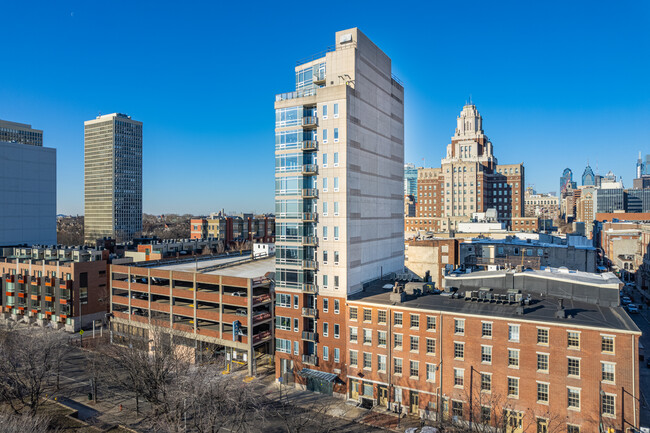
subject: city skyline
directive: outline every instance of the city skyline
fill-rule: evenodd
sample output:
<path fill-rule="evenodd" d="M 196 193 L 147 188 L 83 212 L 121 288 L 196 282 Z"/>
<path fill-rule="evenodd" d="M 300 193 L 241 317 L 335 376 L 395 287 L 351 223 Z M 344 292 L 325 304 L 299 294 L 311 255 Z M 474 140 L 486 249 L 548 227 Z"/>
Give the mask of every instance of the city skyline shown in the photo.
<path fill-rule="evenodd" d="M 564 14 L 527 5 L 516 8 L 480 4 L 461 6 L 427 6 L 414 18 L 407 4 L 402 10 L 391 10 L 392 26 L 385 26 L 381 4 L 367 12 L 353 5 L 346 15 L 324 11 L 320 21 L 304 25 L 313 37 L 282 40 L 263 36 L 274 33 L 274 23 L 286 10 L 260 5 L 254 17 L 235 6 L 202 6 L 201 11 L 151 10 L 137 4 L 127 17 L 118 10 L 99 13 L 99 6 L 75 1 L 68 6 L 43 3 L 36 13 L 30 13 L 35 31 L 16 40 L 18 20 L 10 20 L 0 33 L 14 42 L 17 50 L 38 53 L 47 68 L 13 67 L 0 70 L 0 82 L 12 84 L 0 88 L 0 118 L 26 123 L 44 131 L 44 146 L 56 148 L 59 160 L 57 213 L 83 214 L 83 121 L 102 113 L 125 112 L 144 122 L 143 211 L 149 213 L 205 213 L 222 208 L 269 213 L 273 208 L 273 167 L 268 158 L 272 153 L 272 119 L 265 108 L 282 87 L 291 90 L 295 84 L 282 66 L 313 54 L 313 48 L 332 45 L 327 36 L 340 28 L 359 27 L 394 59 L 395 72 L 405 85 L 405 161 L 430 167 L 438 166 L 450 138 L 448 123 L 470 96 L 480 107 L 503 159 L 527 164 L 527 181 L 539 191 L 557 191 L 557 177 L 565 167 L 585 167 L 587 159 L 601 175 L 612 169 L 631 188 L 637 155 L 648 147 L 647 119 L 650 114 L 650 86 L 643 78 L 650 61 L 637 53 L 649 51 L 650 37 L 641 30 L 650 13 L 649 5 L 638 2 L 633 15 L 604 4 L 600 8 L 564 5 Z M 95 41 L 113 32 L 129 42 L 128 48 Z M 5 7 L 8 18 L 26 14 L 25 5 L 12 4 Z M 254 54 L 262 68 L 234 68 Z M 157 174 L 170 169 L 192 174 L 180 177 L 162 177 Z M 469 31 L 460 23 L 487 22 L 485 28 Z M 465 67 L 447 67 L 470 55 L 475 58 Z M 250 34 L 241 35 L 241 25 L 257 29 Z M 157 22 L 156 26 L 139 26 L 142 20 Z M 106 67 L 106 56 L 120 58 Z"/>

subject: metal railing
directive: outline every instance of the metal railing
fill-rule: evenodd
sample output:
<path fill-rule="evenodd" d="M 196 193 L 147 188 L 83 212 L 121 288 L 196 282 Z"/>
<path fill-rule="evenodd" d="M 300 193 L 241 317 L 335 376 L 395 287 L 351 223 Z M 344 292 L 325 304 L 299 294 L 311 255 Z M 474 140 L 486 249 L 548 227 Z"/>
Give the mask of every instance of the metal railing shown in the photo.
<path fill-rule="evenodd" d="M 302 190 L 302 197 L 306 198 L 317 197 L 318 197 L 318 190 L 314 188 L 307 188 Z"/>
<path fill-rule="evenodd" d="M 303 89 L 296 91 L 278 94 L 276 96 L 276 102 L 284 101 L 285 100 L 290 100 L 310 96 L 316 95 L 316 88 L 311 87 Z"/>
<path fill-rule="evenodd" d="M 302 331 L 302 339 L 305 340 L 316 342 L 318 341 L 318 334 L 315 332 Z"/>
<path fill-rule="evenodd" d="M 316 318 L 317 314 L 317 310 L 314 308 L 303 307 L 302 310 L 302 314 L 303 316 L 312 317 Z"/>
<path fill-rule="evenodd" d="M 315 116 L 307 116 L 302 118 L 302 126 L 305 127 L 314 127 L 318 125 L 318 118 Z"/>
<path fill-rule="evenodd" d="M 317 141 L 315 140 L 303 140 L 302 142 L 301 149 L 304 150 L 310 151 L 313 150 L 317 150 Z"/>
<path fill-rule="evenodd" d="M 316 366 L 318 365 L 318 357 L 315 355 L 302 355 L 302 361 L 304 364 L 308 364 Z"/>
<path fill-rule="evenodd" d="M 303 260 L 302 267 L 306 269 L 313 269 L 313 270 L 317 269 L 317 262 L 313 260 Z"/>
<path fill-rule="evenodd" d="M 317 245 L 317 237 L 313 236 L 305 236 L 302 238 L 302 242 L 304 245 L 313 246 Z"/>
<path fill-rule="evenodd" d="M 302 291 L 305 293 L 309 293 L 313 294 L 317 293 L 317 287 L 315 284 L 311 284 L 305 283 L 302 286 Z"/>
<path fill-rule="evenodd" d="M 303 221 L 307 221 L 309 222 L 313 221 L 313 222 L 317 221 L 317 213 L 313 212 L 307 212 L 303 213 Z"/>
<path fill-rule="evenodd" d="M 316 174 L 318 170 L 318 166 L 315 164 L 304 164 L 302 168 L 302 173 L 305 174 Z"/>

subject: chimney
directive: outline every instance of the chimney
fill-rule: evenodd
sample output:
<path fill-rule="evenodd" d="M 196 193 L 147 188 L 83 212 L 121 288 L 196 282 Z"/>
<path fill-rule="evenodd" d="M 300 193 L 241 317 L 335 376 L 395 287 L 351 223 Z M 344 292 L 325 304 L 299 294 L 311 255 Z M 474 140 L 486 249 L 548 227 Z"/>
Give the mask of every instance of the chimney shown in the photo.
<path fill-rule="evenodd" d="M 561 297 L 558 301 L 558 309 L 555 314 L 555 317 L 558 318 L 566 318 L 566 314 L 563 305 L 563 300 Z"/>

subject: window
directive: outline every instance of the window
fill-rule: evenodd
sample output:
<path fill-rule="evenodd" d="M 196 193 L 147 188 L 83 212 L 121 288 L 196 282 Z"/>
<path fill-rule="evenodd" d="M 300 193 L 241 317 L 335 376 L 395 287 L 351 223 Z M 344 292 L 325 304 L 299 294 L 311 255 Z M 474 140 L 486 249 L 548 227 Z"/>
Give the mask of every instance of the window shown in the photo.
<path fill-rule="evenodd" d="M 364 352 L 363 355 L 363 368 L 366 369 L 371 369 L 372 367 L 372 354 L 367 352 Z"/>
<path fill-rule="evenodd" d="M 334 338 L 339 338 L 340 336 L 340 326 L 339 324 L 335 324 L 334 327 Z"/>
<path fill-rule="evenodd" d="M 335 348 L 334 351 L 334 362 L 338 363 L 339 361 L 340 363 L 340 350 L 339 348 Z"/>
<path fill-rule="evenodd" d="M 410 327 L 413 328 L 419 328 L 419 315 L 417 314 L 410 314 Z"/>
<path fill-rule="evenodd" d="M 349 330 L 350 334 L 349 339 L 350 342 L 357 343 L 358 339 L 358 328 L 356 327 L 350 327 Z"/>
<path fill-rule="evenodd" d="M 435 355 L 436 351 L 436 340 L 431 338 L 427 338 L 426 341 L 426 346 L 427 354 L 430 355 Z"/>
<path fill-rule="evenodd" d="M 574 376 L 579 377 L 580 375 L 580 359 L 578 358 L 569 358 L 567 359 L 568 363 L 568 375 L 570 376 Z"/>
<path fill-rule="evenodd" d="M 328 236 L 328 228 L 327 226 L 323 226 L 322 231 L 322 236 L 324 240 L 327 240 Z"/>
<path fill-rule="evenodd" d="M 615 395 L 605 393 L 601 395 L 601 409 L 603 415 L 615 416 Z"/>
<path fill-rule="evenodd" d="M 339 238 L 339 226 L 335 226 L 334 229 L 334 240 L 338 240 Z"/>
<path fill-rule="evenodd" d="M 335 314 L 339 314 L 340 310 L 340 301 L 337 299 L 335 299 L 334 302 L 334 312 Z"/>
<path fill-rule="evenodd" d="M 509 377 L 507 378 L 508 392 L 508 397 L 513 398 L 518 398 L 519 392 L 519 379 L 517 378 Z"/>
<path fill-rule="evenodd" d="M 334 191 L 337 192 L 339 191 L 339 179 L 338 177 L 334 177 Z"/>
<path fill-rule="evenodd" d="M 334 108 L 333 112 L 334 114 L 334 118 L 338 118 L 339 114 L 339 105 L 338 103 L 334 103 Z"/>
<path fill-rule="evenodd" d="M 403 316 L 402 313 L 398 312 L 395 312 L 394 315 L 394 326 L 399 327 L 403 326 L 402 325 L 402 320 Z"/>
<path fill-rule="evenodd" d="M 493 337 L 492 336 L 492 322 L 483 322 L 482 325 L 482 337 L 489 338 Z"/>
<path fill-rule="evenodd" d="M 580 347 L 580 333 L 575 331 L 568 331 L 567 334 L 567 347 L 571 349 L 579 349 Z"/>
<path fill-rule="evenodd" d="M 372 320 L 372 310 L 370 309 L 365 309 L 364 307 L 363 312 L 363 321 L 366 322 L 371 322 Z"/>
<path fill-rule="evenodd" d="M 284 353 L 291 353 L 291 342 L 292 341 L 278 338 L 276 340 L 276 351 Z"/>
<path fill-rule="evenodd" d="M 455 334 L 464 334 L 465 324 L 465 320 L 463 319 L 454 319 L 454 326 Z"/>
<path fill-rule="evenodd" d="M 322 205 L 322 212 L 324 216 L 327 216 L 328 214 L 328 202 L 323 202 Z"/>
<path fill-rule="evenodd" d="M 338 216 L 339 214 L 339 202 L 334 202 L 334 216 Z M 334 261 L 337 262 L 337 260 Z"/>
<path fill-rule="evenodd" d="M 454 358 L 457 359 L 464 359 L 464 343 L 458 342 L 454 342 Z"/>
<path fill-rule="evenodd" d="M 398 358 L 394 358 L 394 374 L 399 375 L 403 374 L 402 373 L 402 359 Z"/>
<path fill-rule="evenodd" d="M 463 403 L 459 401 L 452 400 L 452 416 L 462 420 L 463 417 Z"/>
<path fill-rule="evenodd" d="M 410 364 L 410 377 L 415 378 L 417 378 L 419 375 L 419 362 L 417 361 L 412 361 L 411 359 Z"/>
<path fill-rule="evenodd" d="M 580 433 L 580 427 L 575 425 L 567 424 L 567 433 Z"/>
<path fill-rule="evenodd" d="M 462 369 L 454 368 L 454 386 L 457 387 L 463 387 L 464 385 L 464 369 Z"/>
<path fill-rule="evenodd" d="M 349 360 L 350 366 L 355 366 L 355 368 L 358 364 L 358 352 L 354 350 L 350 350 L 349 355 Z"/>
<path fill-rule="evenodd" d="M 382 372 L 386 372 L 386 355 L 378 355 L 377 357 L 378 371 Z"/>
<path fill-rule="evenodd" d="M 363 344 L 372 344 L 372 330 L 370 329 L 363 329 Z"/>
<path fill-rule="evenodd" d="M 549 387 L 548 383 L 543 383 L 537 382 L 537 402 L 540 403 L 548 403 L 549 401 Z"/>
<path fill-rule="evenodd" d="M 299 330 L 299 319 L 297 318 L 292 319 L 294 320 L 294 332 L 298 332 Z"/>
<path fill-rule="evenodd" d="M 328 304 L 329 306 L 328 298 L 323 298 L 323 310 L 324 312 L 328 312 Z"/>
<path fill-rule="evenodd" d="M 339 154 L 338 152 L 334 152 L 334 157 L 333 159 L 334 167 L 338 167 L 339 163 Z"/>
<path fill-rule="evenodd" d="M 291 295 L 287 294 L 277 294 L 276 299 L 276 306 L 288 308 L 291 308 Z"/>
<path fill-rule="evenodd" d="M 323 263 L 326 264 L 327 264 L 328 260 L 328 253 L 325 249 L 322 254 L 323 259 Z"/>
<path fill-rule="evenodd" d="M 378 331 L 378 346 L 382 347 L 386 347 L 387 343 L 387 332 L 385 331 Z"/>
<path fill-rule="evenodd" d="M 300 342 L 296 341 L 294 343 L 294 355 L 299 355 L 299 343 Z"/>
<path fill-rule="evenodd" d="M 549 366 L 549 355 L 547 354 L 538 353 L 537 356 L 537 370 L 541 372 L 548 372 Z"/>
<path fill-rule="evenodd" d="M 537 344 L 548 345 L 549 341 L 549 329 L 547 328 L 537 328 Z"/>
<path fill-rule="evenodd" d="M 378 313 L 378 323 L 381 324 L 386 324 L 387 314 L 388 313 L 384 310 L 379 310 Z"/>
<path fill-rule="evenodd" d="M 402 349 L 403 342 L 403 338 L 402 334 L 394 334 L 394 348 L 400 350 Z"/>
<path fill-rule="evenodd" d="M 327 346 L 323 346 L 323 359 L 324 361 L 328 361 L 329 357 L 329 348 Z"/>
<path fill-rule="evenodd" d="M 322 112 L 322 117 L 323 119 L 327 119 L 328 115 L 328 107 L 325 103 L 321 108 Z"/>
<path fill-rule="evenodd" d="M 601 351 L 604 353 L 614 353 L 614 338 L 613 336 L 601 335 Z"/>
<path fill-rule="evenodd" d="M 323 129 L 322 132 L 322 139 L 323 143 L 327 143 L 328 141 L 328 131 L 327 129 Z"/>
<path fill-rule="evenodd" d="M 492 347 L 490 346 L 481 346 L 481 362 L 485 363 L 489 363 L 488 364 L 492 362 Z"/>
<path fill-rule="evenodd" d="M 519 366 L 519 350 L 509 349 L 508 350 L 508 366 L 514 368 L 518 368 Z"/>
<path fill-rule="evenodd" d="M 291 331 L 291 318 L 287 317 L 277 316 L 276 319 L 276 328 L 282 330 L 286 330 Z"/>
<path fill-rule="evenodd" d="M 579 409 L 580 407 L 580 389 L 574 388 L 567 388 L 567 391 L 568 407 L 572 409 Z"/>
<path fill-rule="evenodd" d="M 482 406 L 481 409 L 481 413 L 480 417 L 483 424 L 489 424 L 491 420 L 491 408 L 486 406 Z"/>
<path fill-rule="evenodd" d="M 329 330 L 329 324 L 326 322 L 324 322 L 323 325 L 323 334 L 326 338 L 328 336 Z"/>
<path fill-rule="evenodd" d="M 357 307 L 350 307 L 349 312 L 349 316 L 350 320 L 352 320 L 356 321 L 357 319 Z"/>
<path fill-rule="evenodd" d="M 435 382 L 435 378 L 436 368 L 435 364 L 426 363 L 426 380 L 430 382 Z"/>
<path fill-rule="evenodd" d="M 508 340 L 512 342 L 519 342 L 519 337 L 520 325 L 508 325 Z"/>
<path fill-rule="evenodd" d="M 480 373 L 481 382 L 480 385 L 480 390 L 483 391 L 487 392 L 491 391 L 491 374 L 487 373 Z"/>
<path fill-rule="evenodd" d="M 413 352 L 418 352 L 419 350 L 419 337 L 415 336 L 411 336 L 410 339 L 410 351 Z"/>
<path fill-rule="evenodd" d="M 294 295 L 294 300 L 293 305 L 294 309 L 298 309 L 299 307 L 299 297 L 298 295 Z"/>
<path fill-rule="evenodd" d="M 614 383 L 615 381 L 615 364 L 613 363 L 605 362 L 601 362 L 602 380 L 604 382 L 609 382 Z"/>
<path fill-rule="evenodd" d="M 430 331 L 435 331 L 436 329 L 436 317 L 434 316 L 427 316 L 427 330 Z"/>
<path fill-rule="evenodd" d="M 327 167 L 328 163 L 327 153 L 324 153 L 322 156 L 322 165 L 325 169 Z"/>

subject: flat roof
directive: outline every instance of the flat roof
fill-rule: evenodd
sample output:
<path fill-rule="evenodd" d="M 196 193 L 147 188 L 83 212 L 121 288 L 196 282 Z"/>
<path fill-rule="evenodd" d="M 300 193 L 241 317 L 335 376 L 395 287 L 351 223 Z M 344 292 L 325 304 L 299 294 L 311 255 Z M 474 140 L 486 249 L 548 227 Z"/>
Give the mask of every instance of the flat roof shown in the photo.
<path fill-rule="evenodd" d="M 568 299 L 563 300 L 564 310 L 566 314 L 565 318 L 555 317 L 558 307 L 558 298 L 549 297 L 534 298 L 530 306 L 523 306 L 525 314 L 517 314 L 518 304 L 502 304 L 472 301 L 466 301 L 464 297 L 454 298 L 448 295 L 432 294 L 425 294 L 420 296 L 406 295 L 404 302 L 394 302 L 390 300 L 391 291 L 382 288 L 391 282 L 377 280 L 361 292 L 348 297 L 348 301 L 387 306 L 420 310 L 440 311 L 451 314 L 469 315 L 502 318 L 509 320 L 543 322 L 569 327 L 576 326 L 611 329 L 639 333 L 640 330 L 622 307 L 606 307 Z"/>
<path fill-rule="evenodd" d="M 189 272 L 196 272 L 208 275 L 214 275 L 233 276 L 245 278 L 255 278 L 264 276 L 266 273 L 275 271 L 275 256 L 251 261 L 250 256 L 233 255 L 229 257 L 223 257 L 207 260 L 199 260 L 196 262 L 189 259 L 179 263 L 164 264 L 164 262 L 159 265 L 145 266 L 156 269 Z"/>

